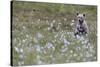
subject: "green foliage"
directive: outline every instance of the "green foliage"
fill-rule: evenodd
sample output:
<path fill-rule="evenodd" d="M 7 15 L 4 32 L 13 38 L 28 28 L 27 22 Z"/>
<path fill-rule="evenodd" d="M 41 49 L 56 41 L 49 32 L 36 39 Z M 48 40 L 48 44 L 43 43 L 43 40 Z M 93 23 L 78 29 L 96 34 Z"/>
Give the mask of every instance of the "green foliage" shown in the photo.
<path fill-rule="evenodd" d="M 97 44 L 97 7 L 95 6 L 77 5 L 66 4 L 46 3 L 29 2 L 19 1 L 13 1 L 12 7 L 13 12 L 12 17 L 13 22 L 12 23 L 12 35 L 13 41 L 12 39 L 13 51 L 13 64 L 14 66 L 21 65 L 29 65 L 36 64 L 34 65 L 41 64 L 48 64 L 72 62 L 77 62 L 92 61 L 96 61 L 97 59 L 97 52 L 96 54 Z M 74 34 L 71 26 L 70 25 L 70 24 L 75 17 L 76 13 L 76 12 L 85 13 L 86 15 L 86 20 L 89 28 L 89 32 L 90 32 L 87 38 L 83 37 L 86 39 L 81 41 L 80 39 L 74 38 Z M 67 45 L 63 42 L 66 40 L 68 41 Z M 87 40 L 89 40 L 89 42 L 84 44 L 84 42 Z M 22 54 L 23 58 L 18 57 Z M 53 27 L 50 26 L 52 26 L 51 23 L 53 23 Z M 24 63 L 21 62 L 23 61 Z M 15 48 L 16 46 L 16 50 Z"/>

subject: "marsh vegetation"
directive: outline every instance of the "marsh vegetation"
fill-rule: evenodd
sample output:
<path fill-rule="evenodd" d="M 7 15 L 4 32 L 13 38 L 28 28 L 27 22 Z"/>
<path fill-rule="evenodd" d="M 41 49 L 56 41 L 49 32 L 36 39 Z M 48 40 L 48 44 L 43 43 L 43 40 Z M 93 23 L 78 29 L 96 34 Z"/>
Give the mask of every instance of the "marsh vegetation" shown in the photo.
<path fill-rule="evenodd" d="M 52 64 L 77 62 L 83 62 L 96 61 L 97 59 L 97 11 L 97 7 L 95 6 L 89 6 L 65 4 L 43 3 L 18 1 L 13 1 L 12 4 L 12 26 L 12 58 L 13 64 L 14 66 L 21 65 L 28 65 L 47 64 Z M 73 20 L 75 17 L 76 12 L 85 13 L 86 13 L 86 20 L 89 28 L 89 32 L 88 37 L 82 36 L 80 36 L 77 38 L 74 37 L 74 33 L 71 24 L 73 21 Z"/>

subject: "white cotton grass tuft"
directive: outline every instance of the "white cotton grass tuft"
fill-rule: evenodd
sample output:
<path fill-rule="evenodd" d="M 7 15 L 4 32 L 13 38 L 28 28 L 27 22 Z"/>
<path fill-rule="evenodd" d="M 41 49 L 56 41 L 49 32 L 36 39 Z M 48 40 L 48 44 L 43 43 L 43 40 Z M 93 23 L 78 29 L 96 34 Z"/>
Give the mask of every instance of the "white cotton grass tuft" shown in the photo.
<path fill-rule="evenodd" d="M 51 23 L 50 26 L 51 29 L 53 27 L 53 23 Z"/>
<path fill-rule="evenodd" d="M 23 52 L 23 48 L 14 47 L 15 51 L 21 54 L 23 54 L 24 50 Z"/>
<path fill-rule="evenodd" d="M 20 53 L 23 53 L 23 49 L 21 47 L 20 49 Z"/>
<path fill-rule="evenodd" d="M 20 53 L 19 58 L 23 60 L 24 58 L 23 54 L 21 54 Z"/>
<path fill-rule="evenodd" d="M 73 53 L 73 50 L 70 50 L 70 53 Z"/>
<path fill-rule="evenodd" d="M 18 64 L 19 66 L 24 64 L 24 61 L 19 61 Z"/>
<path fill-rule="evenodd" d="M 20 52 L 19 48 L 15 46 L 15 48 L 14 46 L 15 51 L 19 53 Z"/>
<path fill-rule="evenodd" d="M 81 40 L 79 41 L 84 41 L 85 40 L 83 36 L 77 35 L 76 34 L 77 39 Z"/>
<path fill-rule="evenodd" d="M 81 35 L 80 40 L 83 41 L 84 39 L 83 35 L 82 37 Z"/>
<path fill-rule="evenodd" d="M 51 21 L 54 23 L 57 21 L 55 20 Z"/>
<path fill-rule="evenodd" d="M 49 43 L 46 43 L 45 48 L 49 48 L 48 49 L 53 47 L 53 44 L 51 42 L 47 42 Z"/>
<path fill-rule="evenodd" d="M 26 27 L 25 26 L 22 27 L 25 31 Z"/>
<path fill-rule="evenodd" d="M 82 38 L 78 35 L 76 35 L 77 39 L 78 39 Z"/>
<path fill-rule="evenodd" d="M 70 26 L 74 26 L 74 23 L 70 23 Z"/>
<path fill-rule="evenodd" d="M 36 50 L 37 52 L 41 52 L 41 47 L 38 45 L 36 45 Z"/>
<path fill-rule="evenodd" d="M 39 55 L 37 55 L 37 60 L 40 60 L 41 56 Z"/>
<path fill-rule="evenodd" d="M 36 20 L 39 22 L 40 22 L 40 19 Z"/>
<path fill-rule="evenodd" d="M 71 43 L 66 39 L 65 38 L 63 39 L 64 45 L 69 45 Z"/>
<path fill-rule="evenodd" d="M 33 39 L 35 43 L 39 43 L 37 42 L 42 39 L 44 36 L 39 32 L 38 31 Z"/>
<path fill-rule="evenodd" d="M 48 29 L 49 32 L 51 29 L 51 27 L 46 28 Z"/>
<path fill-rule="evenodd" d="M 57 38 L 58 36 L 58 34 L 57 34 L 53 37 Z"/>
<path fill-rule="evenodd" d="M 43 38 L 43 35 L 42 34 L 38 32 L 36 36 L 38 38 Z"/>
<path fill-rule="evenodd" d="M 54 52 L 55 48 L 54 46 L 51 42 L 47 42 L 45 46 L 45 48 L 52 49 Z"/>
<path fill-rule="evenodd" d="M 19 48 L 15 46 L 14 48 L 15 50 L 18 54 L 18 56 L 20 60 L 18 61 L 18 65 L 23 65 L 24 63 L 24 53 L 23 48 Z"/>
<path fill-rule="evenodd" d="M 67 18 L 62 19 L 65 21 L 67 21 Z"/>
<path fill-rule="evenodd" d="M 43 64 L 43 61 L 39 60 L 38 60 L 37 64 Z"/>
<path fill-rule="evenodd" d="M 26 38 L 30 37 L 28 36 L 30 35 L 26 34 Z"/>
<path fill-rule="evenodd" d="M 26 39 L 21 40 L 23 41 L 24 44 L 26 40 Z"/>
<path fill-rule="evenodd" d="M 38 40 L 35 36 L 33 39 L 35 43 L 38 43 Z"/>
<path fill-rule="evenodd" d="M 78 55 L 75 53 L 72 55 L 75 57 Z"/>
<path fill-rule="evenodd" d="M 76 22 L 74 21 L 76 20 L 72 20 L 72 23 Z"/>
<path fill-rule="evenodd" d="M 63 48 L 62 47 L 61 52 L 65 52 L 69 49 L 67 48 Z"/>

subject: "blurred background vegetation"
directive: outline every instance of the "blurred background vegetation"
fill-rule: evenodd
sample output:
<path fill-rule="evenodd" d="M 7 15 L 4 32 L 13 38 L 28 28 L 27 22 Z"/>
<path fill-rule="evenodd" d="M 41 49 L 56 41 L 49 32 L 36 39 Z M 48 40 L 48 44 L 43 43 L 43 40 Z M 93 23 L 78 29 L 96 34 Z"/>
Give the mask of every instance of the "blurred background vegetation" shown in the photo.
<path fill-rule="evenodd" d="M 12 43 L 13 49 L 12 47 L 13 52 L 12 56 L 13 60 L 13 65 L 22 65 L 41 64 L 48 64 L 74 62 L 94 61 L 98 60 L 97 59 L 97 6 L 87 5 L 81 5 L 67 4 L 49 3 L 30 2 L 18 1 L 12 1 L 12 39 Z M 86 14 L 86 20 L 89 28 L 89 32 L 88 39 L 84 39 L 84 41 L 89 39 L 89 43 L 83 44 L 82 41 L 78 40 L 77 39 L 73 37 L 73 32 L 72 28 L 70 24 L 75 17 L 77 12 Z M 66 46 L 65 46 L 63 42 L 66 42 L 64 41 L 69 41 L 66 43 L 70 45 Z M 49 27 L 52 26 L 52 23 L 54 27 L 53 30 Z M 48 46 L 50 47 L 47 47 Z"/>

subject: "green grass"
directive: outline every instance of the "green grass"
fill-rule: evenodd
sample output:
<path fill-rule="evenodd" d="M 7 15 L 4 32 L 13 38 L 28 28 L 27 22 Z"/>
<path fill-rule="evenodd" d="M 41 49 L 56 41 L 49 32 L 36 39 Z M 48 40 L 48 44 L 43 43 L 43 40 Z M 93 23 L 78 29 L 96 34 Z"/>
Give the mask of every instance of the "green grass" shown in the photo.
<path fill-rule="evenodd" d="M 66 63 L 75 62 L 96 61 L 97 59 L 97 50 L 96 52 L 97 46 L 97 11 L 96 13 L 97 7 L 95 6 L 75 5 L 73 5 L 69 4 L 70 5 L 64 4 L 57 4 L 45 3 L 29 2 L 13 1 L 13 8 L 12 21 L 13 19 L 12 26 L 12 32 L 13 41 L 12 39 L 13 51 L 13 57 L 12 55 L 13 60 L 13 64 L 14 66 L 21 65 L 28 65 L 47 64 L 51 64 Z M 84 37 L 85 40 L 80 40 L 73 37 L 74 35 L 72 28 L 70 25 L 70 24 L 75 17 L 76 12 L 85 13 L 86 13 L 86 19 L 89 29 L 90 32 L 87 38 Z M 50 28 L 50 24 L 53 23 L 54 21 L 54 26 L 52 29 L 48 29 Z M 64 45 L 64 39 L 68 41 L 67 45 Z M 87 40 L 89 40 L 89 42 L 87 43 L 82 43 Z M 15 47 L 17 47 L 19 51 L 20 52 L 16 51 Z M 18 56 L 23 55 L 23 57 L 22 59 Z M 23 61 L 25 63 L 20 63 Z M 20 50 L 22 49 L 23 51 Z M 59 25 L 59 29 L 58 27 Z"/>

